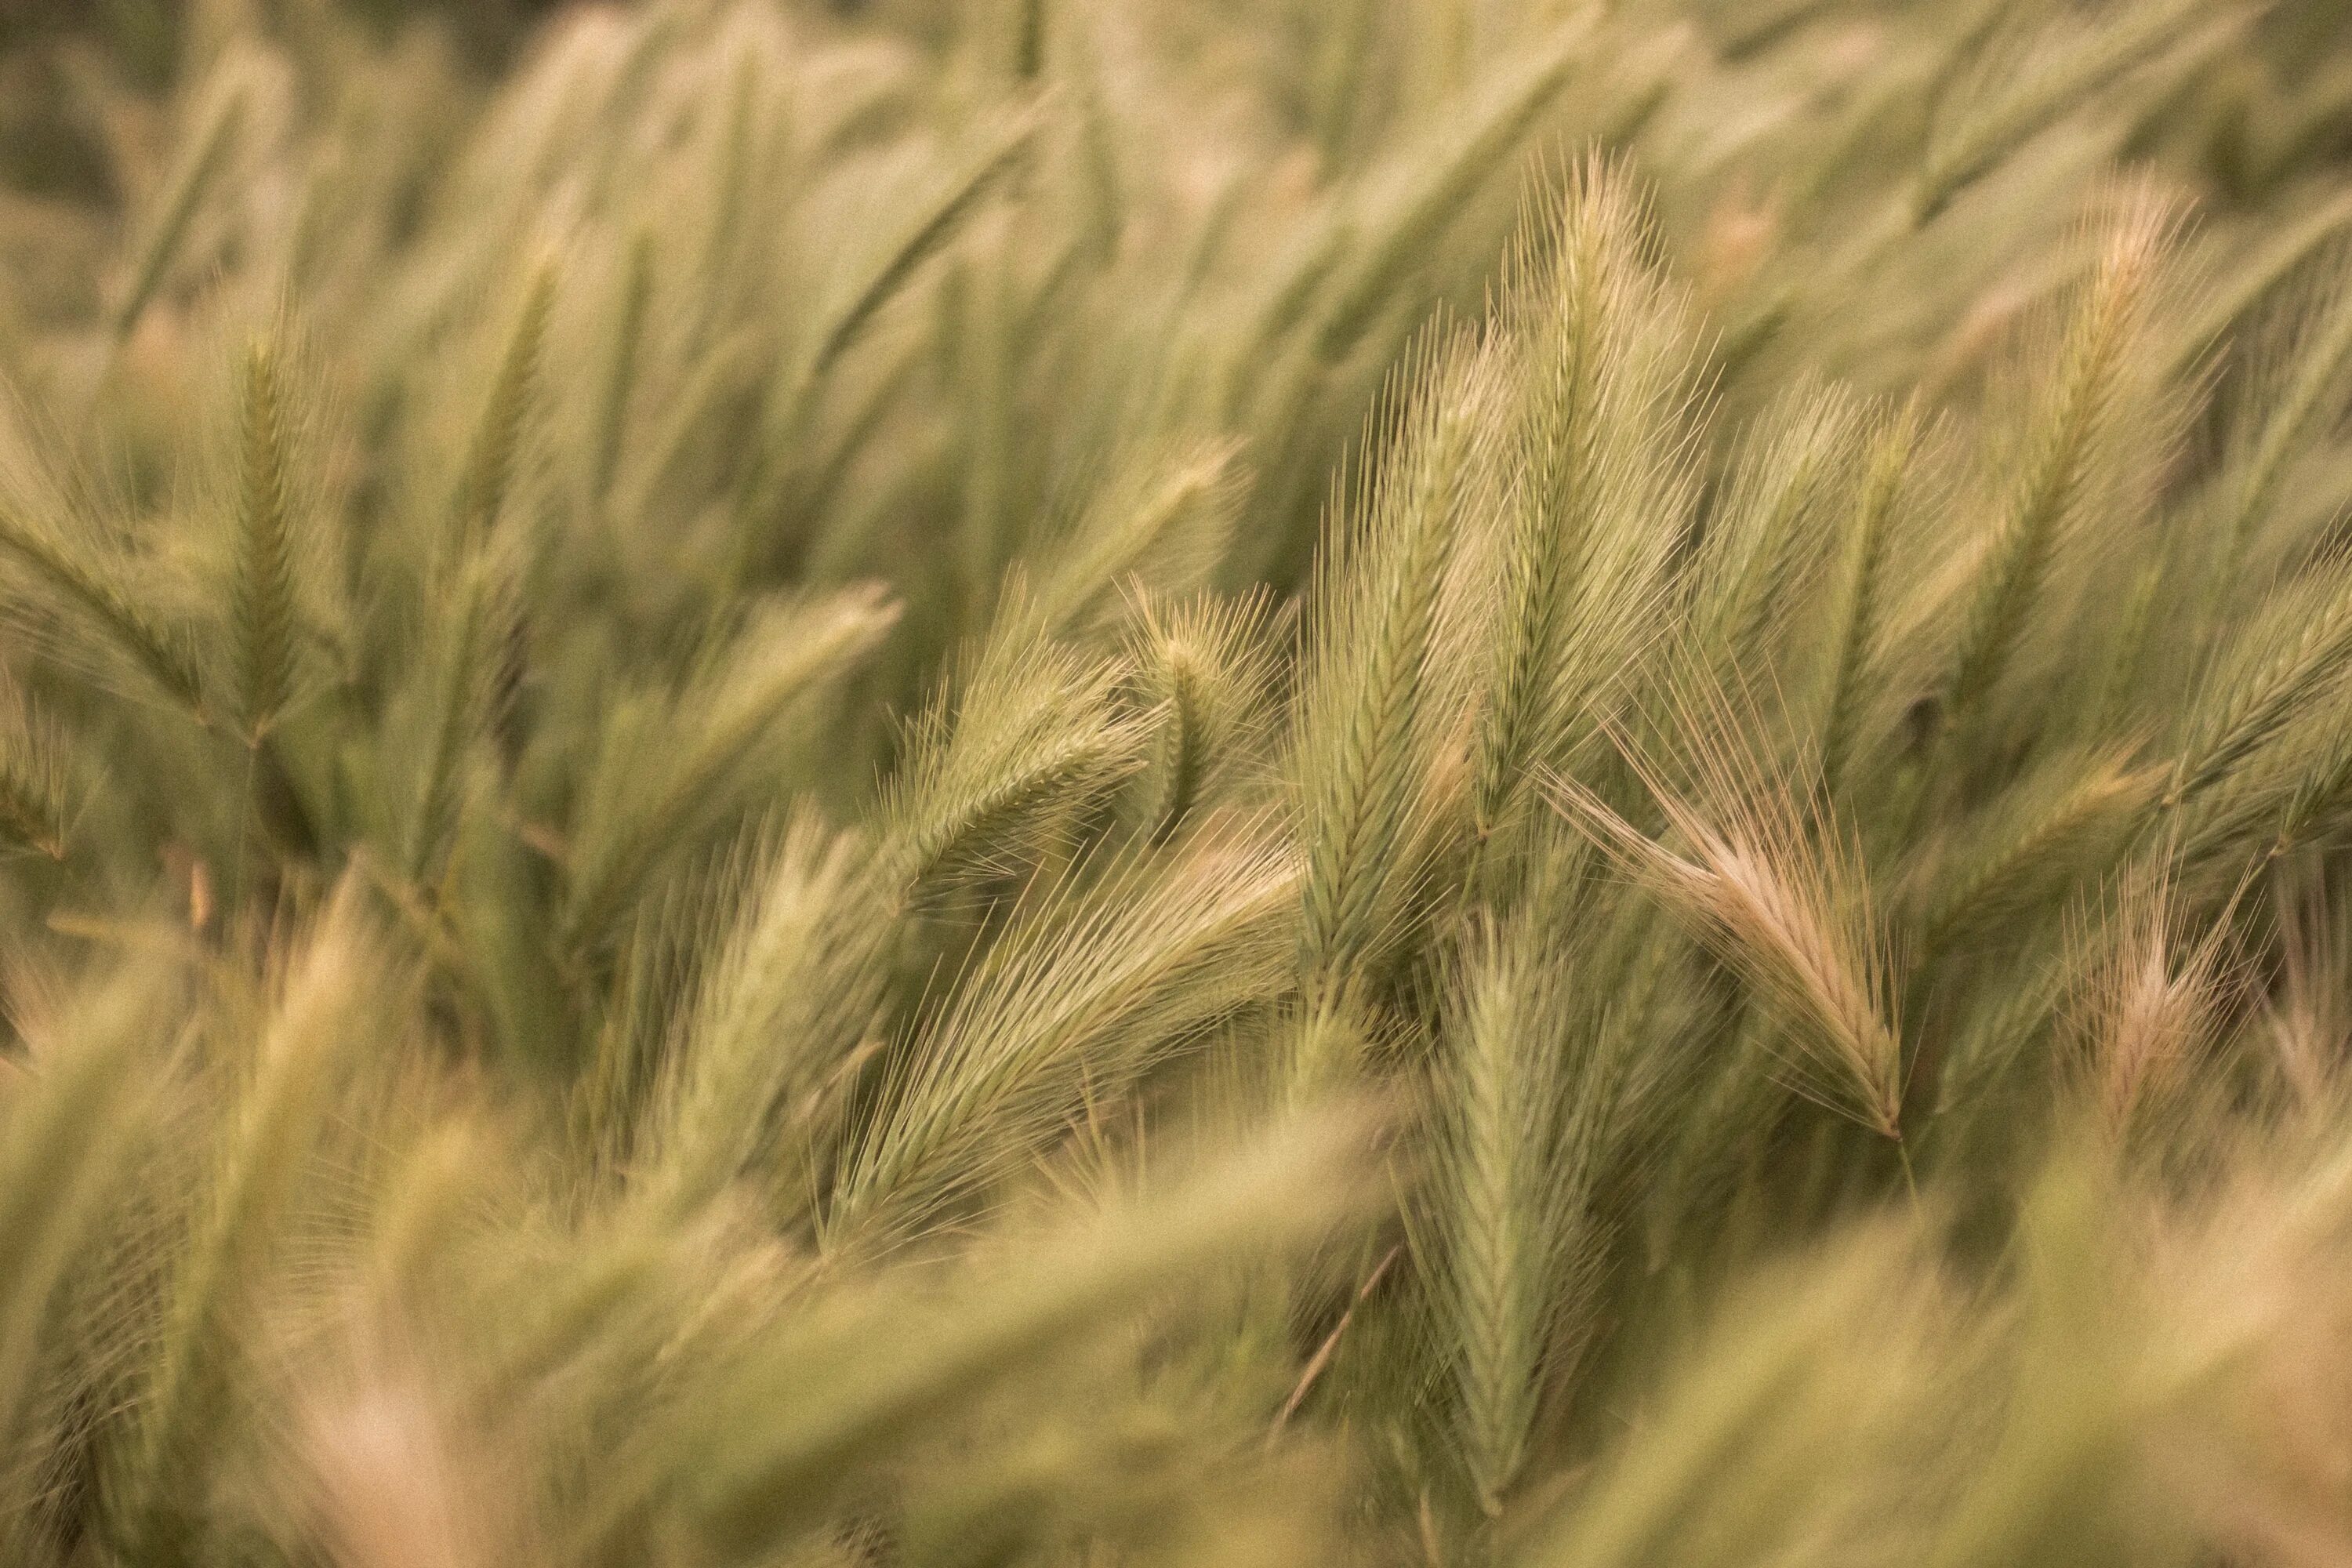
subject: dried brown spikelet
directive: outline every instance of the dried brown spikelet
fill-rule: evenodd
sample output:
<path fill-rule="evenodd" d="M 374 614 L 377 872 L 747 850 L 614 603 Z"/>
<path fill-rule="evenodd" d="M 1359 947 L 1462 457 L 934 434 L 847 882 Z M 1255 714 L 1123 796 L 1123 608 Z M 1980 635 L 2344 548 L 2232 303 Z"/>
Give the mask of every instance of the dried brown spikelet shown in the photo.
<path fill-rule="evenodd" d="M 2233 955 L 2231 929 L 2219 922 L 2195 935 L 2173 888 L 2162 881 L 2139 881 L 2123 890 L 2113 944 L 2105 963 L 2089 978 L 2077 1009 L 2084 1052 L 2084 1086 L 2102 1126 L 2116 1141 L 2145 1135 L 2168 1113 L 2178 1113 L 2179 1095 L 2196 1088 L 2196 1070 L 2216 1043 Z"/>
<path fill-rule="evenodd" d="M 1696 793 L 1678 796 L 1653 763 L 1628 752 L 1673 834 L 1671 844 L 1652 839 L 1586 786 L 1556 773 L 1547 783 L 1555 804 L 1701 935 L 1790 1027 L 1801 1057 L 1790 1063 L 1794 1087 L 1889 1138 L 1899 1138 L 1904 1071 L 1886 943 L 1874 917 L 1867 882 L 1843 829 L 1822 803 L 1768 773 L 1732 734 L 1704 731 L 1690 737 Z"/>

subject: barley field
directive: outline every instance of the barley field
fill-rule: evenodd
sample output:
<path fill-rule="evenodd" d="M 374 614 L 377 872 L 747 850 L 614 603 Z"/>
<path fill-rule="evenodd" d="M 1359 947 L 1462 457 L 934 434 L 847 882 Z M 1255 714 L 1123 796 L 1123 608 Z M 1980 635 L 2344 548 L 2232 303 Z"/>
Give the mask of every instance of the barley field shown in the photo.
<path fill-rule="evenodd" d="M 2343 1568 L 2352 1543 L 2352 9 L 2330 0 L 0 0 L 0 1568 Z"/>

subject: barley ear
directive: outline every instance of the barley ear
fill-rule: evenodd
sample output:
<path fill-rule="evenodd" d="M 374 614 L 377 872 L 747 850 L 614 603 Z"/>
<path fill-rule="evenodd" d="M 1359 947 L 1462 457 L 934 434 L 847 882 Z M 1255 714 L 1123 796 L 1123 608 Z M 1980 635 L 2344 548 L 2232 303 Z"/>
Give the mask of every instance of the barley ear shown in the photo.
<path fill-rule="evenodd" d="M 247 744 L 259 746 L 294 697 L 299 638 L 297 586 L 295 500 L 290 472 L 290 412 L 279 349 L 272 341 L 255 339 L 244 354 L 236 571 L 232 604 L 242 721 Z"/>

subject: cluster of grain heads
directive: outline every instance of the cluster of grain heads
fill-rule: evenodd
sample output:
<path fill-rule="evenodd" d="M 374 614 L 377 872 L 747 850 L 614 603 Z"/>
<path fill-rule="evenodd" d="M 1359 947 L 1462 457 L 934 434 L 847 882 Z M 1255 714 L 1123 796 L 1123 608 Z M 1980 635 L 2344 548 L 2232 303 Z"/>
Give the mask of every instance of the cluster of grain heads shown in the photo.
<path fill-rule="evenodd" d="M 369 1 L 123 3 L 0 36 L 0 1559 L 31 1568 L 1262 1564 L 2305 1568 L 2347 1556 L 2352 909 L 2352 68 L 2335 1 L 1303 0 L 1204 7 L 1166 0 L 666 0 L 556 6 L 510 58 Z"/>

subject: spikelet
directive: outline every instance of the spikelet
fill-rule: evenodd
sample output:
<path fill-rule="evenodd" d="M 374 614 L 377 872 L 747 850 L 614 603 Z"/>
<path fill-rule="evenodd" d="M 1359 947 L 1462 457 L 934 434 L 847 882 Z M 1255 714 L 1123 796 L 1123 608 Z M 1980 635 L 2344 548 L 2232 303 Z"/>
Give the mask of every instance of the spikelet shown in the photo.
<path fill-rule="evenodd" d="M 2301 758 L 2280 805 L 2275 794 L 2266 791 L 2253 798 L 2271 812 L 2272 840 L 2264 853 L 2264 860 L 2275 860 L 2299 847 L 2326 838 L 2341 828 L 2343 815 L 2352 804 L 2352 731 L 2331 717 L 2326 723 L 2326 742 L 2313 756 Z"/>
<path fill-rule="evenodd" d="M 1025 588 L 1014 582 L 993 630 L 973 655 L 969 674 L 942 691 L 915 721 L 906 743 L 907 757 L 879 802 L 877 835 L 888 875 L 912 895 L 935 890 L 936 884 L 977 868 L 982 875 L 1016 869 L 1073 816 L 1097 802 L 1145 763 L 1150 731 L 1148 717 L 1123 711 L 1112 700 L 1124 674 L 1117 663 L 1084 656 L 1051 637 L 1026 607 Z"/>
<path fill-rule="evenodd" d="M 440 585 L 446 597 L 436 607 L 431 640 L 397 700 L 412 746 L 405 759 L 386 758 L 392 767 L 407 759 L 412 784 L 397 826 L 394 861 L 412 885 L 424 886 L 435 879 L 456 836 L 472 763 L 491 731 L 499 692 L 497 657 L 511 632 L 514 612 L 512 572 L 507 551 L 486 551 L 462 559 Z"/>
<path fill-rule="evenodd" d="M 2076 305 L 2057 350 L 2049 393 L 2022 431 L 2011 490 L 1985 549 L 1943 700 L 1951 725 L 1969 723 L 2010 668 L 2059 556 L 2084 525 L 2104 454 L 2127 393 L 2177 219 L 2161 201 L 2145 197 L 2130 202 L 2103 246 L 2095 271 Z"/>
<path fill-rule="evenodd" d="M 1465 946 L 1444 1069 L 1437 1083 L 1438 1154 L 1433 1204 L 1433 1270 L 1453 1358 L 1454 1406 L 1462 1461 L 1481 1510 L 1497 1515 L 1525 1465 L 1541 1394 L 1590 1349 L 1593 1302 L 1606 1258 L 1592 1192 L 1618 1116 L 1617 1086 L 1595 1068 L 1595 1043 L 1564 1037 L 1563 981 L 1533 921 L 1477 932 Z"/>
<path fill-rule="evenodd" d="M 1844 782 L 1856 750 L 1867 662 L 1877 651 L 1886 616 L 1888 548 L 1903 491 L 1923 435 L 1924 410 L 1916 398 L 1870 437 L 1862 479 L 1849 514 L 1839 614 L 1843 630 L 1828 676 L 1828 691 L 1822 725 L 1822 772 L 1826 784 L 1834 791 Z"/>
<path fill-rule="evenodd" d="M 1309 617 L 1290 759 L 1306 858 L 1299 964 L 1310 992 L 1324 993 L 1345 982 L 1390 939 L 1404 889 L 1405 856 L 1431 804 L 1425 786 L 1444 721 L 1433 704 L 1457 679 L 1458 654 L 1438 613 L 1448 565 L 1475 484 L 1494 364 L 1465 346 L 1448 349 L 1433 342 L 1424 349 L 1431 391 L 1396 411 L 1402 437 L 1371 487 L 1361 517 L 1337 523 Z"/>
<path fill-rule="evenodd" d="M 1585 786 L 1555 775 L 1549 788 L 1559 809 L 1633 871 L 1670 909 L 1686 920 L 1789 1025 L 1801 1055 L 1789 1063 L 1792 1087 L 1890 1138 L 1900 1137 L 1904 1053 L 1893 1020 L 1888 960 L 1862 870 L 1833 818 L 1730 747 L 1739 743 L 1702 731 L 1691 740 L 1698 778 L 1695 798 L 1677 798 L 1649 763 L 1632 756 L 1672 831 L 1675 847 L 1651 839 Z"/>
<path fill-rule="evenodd" d="M 1749 1550 L 1803 1554 L 1814 1542 L 1843 1534 L 1842 1480 L 1867 1476 L 1881 1462 L 1904 1463 L 1903 1433 L 1925 1414 L 1931 1369 L 1947 1364 L 1952 1349 L 1937 1333 L 1957 1328 L 1950 1294 L 1903 1239 L 1882 1229 L 1851 1236 L 1797 1268 L 1759 1271 L 1721 1304 L 1696 1342 L 1681 1347 L 1641 1421 L 1595 1477 L 1543 1521 L 1524 1559 L 1535 1564 L 1622 1568 L 1660 1562 L 1737 1563 Z M 1908 1540 L 1883 1519 L 1867 1538 Z"/>
<path fill-rule="evenodd" d="M 2280 1079 L 2297 1110 L 2323 1115 L 2339 1089 L 2352 1037 L 2352 1017 L 2346 1016 L 2352 994 L 2343 984 L 2347 960 L 2339 924 L 2332 919 L 2325 885 L 2309 876 L 2280 879 L 2273 886 L 2278 931 L 2279 976 L 2274 993 L 2260 1000 L 2261 1029 L 2270 1042 Z"/>
<path fill-rule="evenodd" d="M 12 1021 L 37 1047 L 26 1084 L 0 1096 L 0 1122 L 7 1130 L 0 1152 L 0 1498 L 19 1505 L 27 1459 L 60 1436 L 38 1425 L 49 1415 L 37 1403 L 45 1369 L 55 1364 L 71 1325 L 58 1315 L 62 1281 L 91 1259 L 103 1201 L 124 1174 L 118 1163 L 131 1159 L 156 1113 L 150 1064 L 142 1060 L 163 1012 L 173 977 L 169 965 L 151 957 L 80 993 L 60 1016 L 40 1017 L 26 1010 Z"/>
<path fill-rule="evenodd" d="M 1923 963 L 1969 939 L 2015 924 L 2048 904 L 2053 890 L 2095 884 L 2137 828 L 2151 821 L 2163 779 L 2156 769 L 2131 767 L 2117 756 L 2060 754 L 1988 808 L 1959 846 L 1930 864 L 1918 901 L 1916 948 Z"/>
<path fill-rule="evenodd" d="M 596 772 L 589 776 L 572 847 L 571 894 L 564 915 L 564 938 L 571 952 L 582 952 L 604 940 L 618 917 L 632 907 L 653 868 L 722 811 L 732 782 L 795 706 L 843 679 L 871 653 L 897 619 L 897 608 L 877 589 L 857 587 L 817 601 L 767 605 L 685 690 L 667 697 L 647 730 L 623 730 L 608 738 Z"/>
<path fill-rule="evenodd" d="M 2291 463 L 2308 449 L 2315 428 L 2343 403 L 2347 367 L 2352 365 L 2352 284 L 2339 263 L 2316 298 L 2305 307 L 2284 363 L 2276 374 L 2277 391 L 2246 419 L 2233 444 L 2237 449 L 2216 481 L 2216 528 L 2223 554 L 2215 584 L 2224 594 L 2233 588 L 2256 535 L 2275 507 Z"/>
<path fill-rule="evenodd" d="M 67 858 L 79 795 L 73 757 L 63 731 L 14 689 L 0 688 L 0 837 L 56 861 Z"/>
<path fill-rule="evenodd" d="M 656 277 L 656 255 L 651 232 L 641 228 L 630 240 L 622 279 L 619 307 L 613 314 L 612 334 L 604 356 L 602 384 L 589 444 L 588 493 L 593 504 L 604 505 L 612 489 L 625 450 L 625 437 L 638 387 Z"/>
<path fill-rule="evenodd" d="M 285 981 L 285 994 L 271 1015 L 223 1147 L 218 1150 L 187 1246 L 170 1273 L 165 1316 L 146 1360 L 130 1426 L 110 1458 L 105 1479 L 107 1529 L 126 1552 L 159 1564 L 201 1562 L 208 1524 L 203 1504 L 217 1428 L 232 1404 L 235 1373 L 260 1282 L 328 1114 L 341 1070 L 370 1036 L 370 1016 L 392 997 L 353 883 L 345 883 Z"/>
<path fill-rule="evenodd" d="M 184 633 L 122 589 L 121 563 L 99 558 L 57 532 L 13 510 L 0 500 L 0 553 L 26 573 L 42 591 L 54 595 L 57 617 L 90 637 L 95 646 L 90 662 L 102 666 L 118 655 L 163 695 L 202 717 L 206 711 L 201 679 Z"/>
<path fill-rule="evenodd" d="M 2213 352 L 2217 343 L 2244 324 L 2244 319 L 2315 258 L 2335 250 L 2352 219 L 2352 195 L 2338 195 L 2284 224 L 2247 237 L 2241 251 L 2207 268 L 2220 279 L 2215 289 L 2196 307 L 2191 325 L 2179 331 L 2174 370 L 2178 374 Z"/>
<path fill-rule="evenodd" d="M 1149 766 L 1139 782 L 1140 816 L 1151 843 L 1167 844 L 1241 775 L 1266 726 L 1272 647 L 1266 632 L 1267 606 L 1263 598 L 1254 596 L 1235 601 L 1202 598 L 1160 609 L 1147 602 L 1139 608 L 1134 659 L 1141 699 L 1160 715 L 1159 735 Z"/>
<path fill-rule="evenodd" d="M 1098 490 L 1067 531 L 1043 550 L 1034 576 L 1034 613 L 1055 629 L 1077 630 L 1099 616 L 1108 599 L 1122 590 L 1179 595 L 1203 587 L 1224 550 L 1243 487 L 1234 447 L 1207 445 L 1173 452 L 1160 460 L 1138 459 Z"/>
<path fill-rule="evenodd" d="M 380 1348 L 364 1355 L 361 1365 L 330 1384 L 322 1377 L 299 1404 L 293 1442 L 299 1471 L 293 1501 L 296 1517 L 307 1519 L 309 1543 L 346 1568 L 479 1568 L 519 1560 L 518 1531 L 495 1500 L 495 1471 L 461 1440 L 423 1369 Z"/>
<path fill-rule="evenodd" d="M 293 513 L 302 500 L 295 490 L 293 416 L 281 350 L 275 342 L 259 337 L 247 345 L 242 369 L 238 521 L 232 619 L 236 633 L 239 715 L 248 745 L 259 745 L 298 694 L 299 648 L 301 523 Z"/>
<path fill-rule="evenodd" d="M 1370 228 L 1324 291 L 1318 346 L 1326 358 L 1338 358 L 1355 343 L 1435 235 L 1518 144 L 1561 93 L 1580 63 L 1593 14 L 1585 10 L 1482 89 L 1479 99 L 1448 124 L 1452 143 L 1425 153 L 1399 173 L 1392 194 L 1361 226 Z"/>
<path fill-rule="evenodd" d="M 41 454 L 29 428 L 29 408 L 13 402 L 0 407 L 0 566 L 9 588 L 0 607 L 0 619 L 19 642 L 84 674 L 204 719 L 208 713 L 203 672 L 184 619 L 171 604 L 157 602 L 152 580 L 141 573 L 135 557 L 102 534 Z"/>
<path fill-rule="evenodd" d="M 528 275 L 519 310 L 504 341 L 479 416 L 469 437 L 452 510 L 462 545 L 472 549 L 487 539 L 504 510 L 532 416 L 544 349 L 560 277 L 552 256 L 538 259 Z"/>
<path fill-rule="evenodd" d="M 806 1184 L 803 1172 L 768 1169 L 782 1152 L 804 1161 L 815 1152 L 804 1124 L 811 1099 L 858 1043 L 880 1005 L 887 910 L 871 881 L 861 846 L 796 825 L 785 830 L 732 938 L 703 984 L 669 1063 L 669 1081 L 658 1107 L 659 1125 L 643 1152 L 657 1201 L 677 1213 L 713 1202 L 739 1177 L 763 1174 L 783 1189 Z"/>
<path fill-rule="evenodd" d="M 2084 1088 L 2099 1126 L 2116 1142 L 2147 1135 L 2167 1112 L 2179 1113 L 2179 1096 L 2192 1084 L 2197 1061 L 2210 1047 L 2219 1025 L 2217 1014 L 2231 960 L 2231 933 L 2227 925 L 2215 925 L 2200 936 L 2186 927 L 2175 893 L 2162 881 L 2138 880 L 2125 886 L 2107 961 L 2091 978 L 2080 1005 Z"/>
<path fill-rule="evenodd" d="M 889 1088 L 839 1175 L 826 1227 L 846 1240 L 869 1240 L 877 1227 L 919 1229 L 988 1191 L 1037 1153 L 1091 1092 L 1112 1092 L 1237 1008 L 1267 1001 L 1280 989 L 1284 906 L 1297 894 L 1297 868 L 1285 847 L 1249 837 L 1200 843 L 1165 870 L 1112 875 L 1094 889 L 1054 894 L 1006 935 L 892 1068 Z"/>
<path fill-rule="evenodd" d="M 2286 589 L 2225 650 L 2184 720 L 2184 735 L 2162 803 L 2168 810 L 2188 804 L 2229 778 L 2234 771 L 2338 691 L 2352 663 L 2352 568 L 2337 562 Z"/>
<path fill-rule="evenodd" d="M 1654 269 L 1643 215 L 1620 175 L 1596 159 L 1573 168 L 1542 228 L 1527 237 L 1513 259 L 1510 319 L 1518 344 L 1517 402 L 1509 439 L 1510 500 L 1502 515 L 1489 669 L 1474 745 L 1470 790 L 1474 820 L 1483 841 L 1505 828 L 1539 766 L 1561 766 L 1606 710 L 1604 701 L 1648 640 L 1690 500 L 1682 469 L 1691 354 L 1678 300 Z"/>

